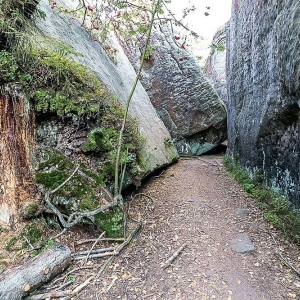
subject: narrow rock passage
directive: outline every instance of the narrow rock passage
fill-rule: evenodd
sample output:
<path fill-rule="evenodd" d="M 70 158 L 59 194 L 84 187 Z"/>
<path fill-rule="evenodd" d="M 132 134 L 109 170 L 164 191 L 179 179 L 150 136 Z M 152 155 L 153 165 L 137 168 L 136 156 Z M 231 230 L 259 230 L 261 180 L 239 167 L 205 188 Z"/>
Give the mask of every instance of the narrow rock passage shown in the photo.
<path fill-rule="evenodd" d="M 275 251 L 279 252 L 296 267 L 300 267 L 300 253 L 296 246 L 284 240 L 278 232 L 264 220 L 263 215 L 253 200 L 245 195 L 235 181 L 229 178 L 222 163 L 222 155 L 183 160 L 167 169 L 161 177 L 152 179 L 142 190 L 156 200 L 156 207 L 153 213 L 148 216 L 145 226 L 133 244 L 115 260 L 106 271 L 105 275 L 90 289 L 83 292 L 77 299 L 90 299 L 98 295 L 99 299 L 200 299 L 255 300 L 298 299 L 300 295 L 300 284 L 299 277 L 281 263 Z M 240 244 L 245 236 L 250 238 L 255 250 L 247 249 L 244 254 L 234 251 L 236 244 Z M 161 266 L 182 244 L 188 244 L 180 255 L 174 260 L 170 267 L 165 269 Z M 145 203 L 139 203 L 139 208 L 145 207 Z"/>

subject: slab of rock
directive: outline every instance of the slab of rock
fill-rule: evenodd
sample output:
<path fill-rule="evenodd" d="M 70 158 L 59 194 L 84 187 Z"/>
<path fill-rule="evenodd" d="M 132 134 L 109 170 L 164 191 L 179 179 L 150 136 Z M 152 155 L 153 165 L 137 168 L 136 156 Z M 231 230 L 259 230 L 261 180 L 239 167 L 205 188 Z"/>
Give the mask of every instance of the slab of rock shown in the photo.
<path fill-rule="evenodd" d="M 227 53 L 228 105 L 228 154 L 234 161 L 238 161 L 244 168 L 253 173 L 258 171 L 265 176 L 265 182 L 279 192 L 287 196 L 296 206 L 300 207 L 300 66 L 300 57 L 299 53 L 300 45 L 300 0 L 269 1 L 251 0 L 238 1 L 234 0 L 232 5 L 232 15 L 227 42 Z"/>
<path fill-rule="evenodd" d="M 196 59 L 187 51 L 183 45 L 184 41 L 180 39 L 175 40 L 174 35 L 169 26 L 165 25 L 154 28 L 151 40 L 151 45 L 154 50 L 152 54 L 153 61 L 150 60 L 145 63 L 142 74 L 141 81 L 149 95 L 152 102 L 156 110 L 171 134 L 173 140 L 180 154 L 186 154 L 199 155 L 208 151 L 220 144 L 227 138 L 227 114 L 225 105 L 218 96 L 215 90 L 205 77 Z M 134 45 L 127 45 L 124 46 L 132 63 L 137 71 L 140 64 L 140 58 L 141 54 L 138 48 Z"/>
<path fill-rule="evenodd" d="M 247 209 L 239 208 L 237 210 L 236 208 L 235 214 L 234 212 L 235 216 L 242 216 L 249 215 L 251 211 Z"/>
<path fill-rule="evenodd" d="M 235 251 L 242 254 L 254 252 L 255 250 L 254 246 L 248 235 L 249 234 L 243 233 L 239 233 L 241 234 L 237 234 L 235 238 L 231 240 L 231 249 Z"/>
<path fill-rule="evenodd" d="M 203 72 L 206 77 L 215 89 L 217 93 L 223 102 L 227 105 L 228 101 L 227 91 L 226 68 L 226 45 L 227 35 L 229 27 L 229 21 L 226 24 L 218 29 L 213 38 L 211 46 L 211 51 L 205 63 L 205 67 Z"/>
<path fill-rule="evenodd" d="M 122 49 L 116 40 L 112 39 L 111 43 L 114 48 L 118 49 L 116 56 L 117 65 L 110 59 L 99 42 L 95 42 L 88 32 L 82 27 L 80 22 L 73 20 L 71 27 L 67 18 L 51 9 L 48 0 L 42 0 L 39 5 L 39 8 L 46 13 L 46 19 L 39 21 L 38 25 L 47 35 L 52 36 L 72 46 L 78 53 L 83 54 L 73 58 L 87 67 L 98 76 L 100 80 L 108 86 L 122 104 L 125 104 L 127 98 L 133 85 L 136 75 L 135 71 Z M 133 96 L 129 109 L 131 116 L 136 117 L 140 134 L 145 138 L 145 142 L 140 151 L 141 159 L 143 161 L 144 175 L 148 174 L 159 167 L 166 165 L 177 159 L 178 154 L 173 144 L 165 142 L 171 139 L 170 134 L 163 123 L 158 116 L 144 88 L 139 81 Z M 75 4 L 71 0 L 59 1 L 64 2 L 66 6 L 74 7 Z"/>

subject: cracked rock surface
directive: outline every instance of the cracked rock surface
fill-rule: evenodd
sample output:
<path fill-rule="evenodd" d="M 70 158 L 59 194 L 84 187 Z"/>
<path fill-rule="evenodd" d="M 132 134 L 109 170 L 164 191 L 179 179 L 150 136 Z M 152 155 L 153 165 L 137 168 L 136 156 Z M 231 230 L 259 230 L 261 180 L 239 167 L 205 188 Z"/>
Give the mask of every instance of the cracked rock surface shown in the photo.
<path fill-rule="evenodd" d="M 212 86 L 204 76 L 195 58 L 185 49 L 184 40 L 180 38 L 176 40 L 173 33 L 169 27 L 165 26 L 158 26 L 154 29 L 150 43 L 153 50 L 151 54 L 154 61 L 150 59 L 146 62 L 143 69 L 141 81 L 147 92 L 153 105 L 166 126 L 170 132 L 177 149 L 180 154 L 188 154 L 199 155 L 209 150 L 222 143 L 227 137 L 227 129 L 226 122 L 227 114 L 225 106 Z M 126 45 L 128 54 L 136 70 L 140 62 L 140 52 L 132 45 Z"/>

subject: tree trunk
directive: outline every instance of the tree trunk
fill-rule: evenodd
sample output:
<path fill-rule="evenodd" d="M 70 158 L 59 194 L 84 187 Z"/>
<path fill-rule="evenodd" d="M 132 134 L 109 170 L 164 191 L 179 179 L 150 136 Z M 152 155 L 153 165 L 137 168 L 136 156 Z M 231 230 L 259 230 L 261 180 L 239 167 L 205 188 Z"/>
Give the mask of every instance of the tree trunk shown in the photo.
<path fill-rule="evenodd" d="M 42 285 L 64 271 L 69 266 L 71 259 L 71 253 L 68 247 L 59 243 L 56 243 L 50 247 L 39 255 L 22 266 L 6 271 L 0 276 L 0 300 L 18 300 L 28 295 Z"/>
<path fill-rule="evenodd" d="M 37 190 L 34 181 L 32 163 L 32 159 L 35 140 L 35 120 L 33 111 L 31 109 L 28 101 L 21 91 L 21 89 L 15 85 L 7 84 L 0 86 L 0 225 L 12 227 L 18 218 L 18 209 L 26 203 L 36 201 Z"/>

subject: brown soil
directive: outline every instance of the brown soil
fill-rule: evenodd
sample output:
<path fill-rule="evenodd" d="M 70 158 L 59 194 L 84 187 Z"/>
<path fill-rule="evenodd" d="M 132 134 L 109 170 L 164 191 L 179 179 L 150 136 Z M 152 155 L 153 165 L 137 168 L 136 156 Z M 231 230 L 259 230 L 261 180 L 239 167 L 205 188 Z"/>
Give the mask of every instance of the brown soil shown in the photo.
<path fill-rule="evenodd" d="M 284 239 L 280 233 L 264 220 L 263 214 L 254 201 L 245 194 L 234 180 L 229 178 L 223 166 L 221 155 L 183 160 L 170 167 L 160 176 L 152 179 L 139 191 L 152 197 L 155 201 L 155 209 L 151 212 L 152 204 L 150 199 L 142 196 L 131 204 L 130 215 L 136 219 L 142 218 L 143 228 L 132 243 L 118 256 L 112 262 L 101 276 L 96 281 L 89 284 L 75 299 L 128 299 L 173 299 L 183 299 L 261 300 L 300 299 L 300 277 L 281 262 L 278 252 L 296 269 L 300 269 L 300 251 L 293 243 Z M 231 241 L 240 233 L 247 233 L 254 245 L 255 251 L 251 253 L 241 254 L 234 251 L 231 246 Z M 93 259 L 88 262 L 89 269 L 85 269 L 72 273 L 75 278 L 74 287 L 90 276 L 97 273 L 106 259 Z M 74 252 L 71 240 L 76 236 L 76 240 L 87 238 L 74 231 L 72 231 L 60 239 L 69 244 Z M 177 256 L 168 268 L 163 268 L 164 263 L 184 244 L 186 245 L 182 252 Z M 238 208 L 247 209 L 251 213 L 239 216 L 234 215 Z M 75 261 L 73 268 L 81 267 L 81 262 Z M 108 245 L 101 244 L 96 248 L 102 248 Z M 76 252 L 82 249 L 76 246 Z M 84 246 L 90 248 L 91 244 Z"/>

